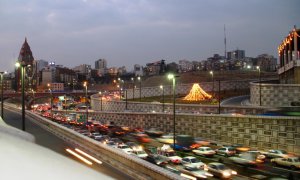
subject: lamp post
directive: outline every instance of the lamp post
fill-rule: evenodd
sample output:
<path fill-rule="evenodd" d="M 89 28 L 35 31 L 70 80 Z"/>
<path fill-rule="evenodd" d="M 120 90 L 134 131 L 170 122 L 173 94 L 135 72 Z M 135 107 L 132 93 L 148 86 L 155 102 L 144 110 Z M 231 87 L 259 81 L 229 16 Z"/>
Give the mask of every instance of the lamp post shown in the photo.
<path fill-rule="evenodd" d="M 24 69 L 28 66 L 30 66 L 28 63 L 27 65 L 25 61 L 20 61 L 22 62 L 18 62 L 14 65 L 18 68 L 21 67 L 21 83 L 22 99 L 22 130 L 25 131 L 25 75 L 26 69 Z"/>
<path fill-rule="evenodd" d="M 214 72 L 212 71 L 210 71 L 210 73 L 212 77 L 212 91 L 213 97 L 215 93 L 214 92 Z"/>
<path fill-rule="evenodd" d="M 135 82 L 134 78 L 131 78 L 131 80 L 133 84 L 133 100 L 134 100 L 135 86 Z"/>
<path fill-rule="evenodd" d="M 83 85 L 85 88 L 85 97 L 86 111 L 86 125 L 88 122 L 88 108 L 87 95 L 87 85 L 88 87 L 86 80 Z"/>
<path fill-rule="evenodd" d="M 5 73 L 6 75 L 6 72 L 0 72 L 1 78 L 1 114 L 2 120 L 4 118 L 3 111 L 3 102 L 4 104 L 3 99 L 3 93 L 4 87 L 3 89 L 4 82 L 3 84 L 4 79 L 3 81 L 4 77 L 3 77 Z"/>
<path fill-rule="evenodd" d="M 137 78 L 139 82 L 139 91 L 140 101 L 141 103 L 141 97 L 142 99 L 141 94 L 141 77 L 140 76 L 138 77 Z"/>
<path fill-rule="evenodd" d="M 221 105 L 220 101 L 221 99 L 220 94 L 221 88 L 221 84 L 219 79 L 218 82 L 219 87 L 218 91 L 218 95 L 219 93 L 218 98 L 218 112 L 220 115 Z"/>
<path fill-rule="evenodd" d="M 164 96 L 164 86 L 162 85 L 160 85 L 160 87 L 162 90 L 162 111 L 164 114 L 164 105 L 165 101 Z"/>
<path fill-rule="evenodd" d="M 176 78 L 173 74 L 169 74 L 168 77 L 168 79 L 172 79 L 173 83 L 172 87 L 173 89 L 173 148 L 175 151 L 175 146 L 176 134 L 175 129 L 176 131 L 175 124 L 176 118 L 175 103 L 175 96 L 176 82 Z"/>
<path fill-rule="evenodd" d="M 125 110 L 127 110 L 128 103 L 127 99 L 128 101 L 127 96 L 127 89 L 123 90 L 125 91 Z"/>
<path fill-rule="evenodd" d="M 261 75 L 260 66 L 257 66 L 257 69 L 259 73 L 259 106 L 261 106 Z"/>
<path fill-rule="evenodd" d="M 47 85 L 51 96 L 50 99 L 50 104 L 51 108 L 50 106 L 50 111 L 51 117 L 50 115 L 52 121 L 53 117 L 53 114 L 52 116 L 53 112 L 52 110 L 53 106 L 53 96 L 51 86 L 49 83 Z"/>
<path fill-rule="evenodd" d="M 100 90 L 99 94 L 100 98 L 100 111 L 102 111 L 102 92 Z"/>

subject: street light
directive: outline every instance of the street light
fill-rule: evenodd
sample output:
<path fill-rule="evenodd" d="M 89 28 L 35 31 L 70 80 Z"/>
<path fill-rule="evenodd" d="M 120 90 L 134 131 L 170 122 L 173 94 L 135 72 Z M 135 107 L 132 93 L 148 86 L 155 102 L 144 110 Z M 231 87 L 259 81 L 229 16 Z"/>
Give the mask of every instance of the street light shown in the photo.
<path fill-rule="evenodd" d="M 16 62 L 15 66 L 18 68 L 21 67 L 21 84 L 22 88 L 21 86 L 22 92 L 22 130 L 25 131 L 25 75 L 26 69 L 24 69 L 28 66 L 30 66 L 28 63 L 27 65 L 25 61 L 20 61 L 22 62 Z"/>
<path fill-rule="evenodd" d="M 132 76 L 131 80 L 133 83 L 133 100 L 134 100 L 135 86 L 135 80 Z"/>
<path fill-rule="evenodd" d="M 256 67 L 259 73 L 259 106 L 261 106 L 261 75 L 260 66 L 258 66 Z"/>
<path fill-rule="evenodd" d="M 85 96 L 86 102 L 85 100 L 86 106 L 86 125 L 88 122 L 88 109 L 87 96 L 87 85 L 88 87 L 86 80 L 83 85 L 85 88 Z"/>
<path fill-rule="evenodd" d="M 141 77 L 140 76 L 138 77 L 137 78 L 139 82 L 140 87 L 139 88 L 140 101 L 141 103 Z"/>
<path fill-rule="evenodd" d="M 102 111 L 102 92 L 100 90 L 99 94 L 100 98 L 100 111 Z"/>
<path fill-rule="evenodd" d="M 49 83 L 47 85 L 51 96 L 50 101 L 51 108 L 50 106 L 51 121 L 53 119 L 53 115 L 51 114 L 53 114 L 52 110 L 53 106 L 53 96 L 51 86 Z"/>
<path fill-rule="evenodd" d="M 2 120 L 4 118 L 3 111 L 3 102 L 4 104 L 3 99 L 3 93 L 4 87 L 3 89 L 4 82 L 3 84 L 4 79 L 3 75 L 4 76 L 5 73 L 6 75 L 6 72 L 0 72 L 1 78 L 1 114 Z"/>
<path fill-rule="evenodd" d="M 162 85 L 160 85 L 160 87 L 162 90 L 162 111 L 164 114 L 164 105 L 165 101 L 164 94 L 164 86 Z"/>
<path fill-rule="evenodd" d="M 214 92 L 214 72 L 212 71 L 210 71 L 210 73 L 212 77 L 212 91 L 213 97 L 215 93 Z"/>
<path fill-rule="evenodd" d="M 175 126 L 176 117 L 175 104 L 175 95 L 176 77 L 172 74 L 168 74 L 168 79 L 172 79 L 173 81 L 173 87 L 172 85 L 173 89 L 173 148 L 175 151 L 175 138 L 176 140 L 175 135 L 176 137 L 175 129 L 176 131 Z"/>

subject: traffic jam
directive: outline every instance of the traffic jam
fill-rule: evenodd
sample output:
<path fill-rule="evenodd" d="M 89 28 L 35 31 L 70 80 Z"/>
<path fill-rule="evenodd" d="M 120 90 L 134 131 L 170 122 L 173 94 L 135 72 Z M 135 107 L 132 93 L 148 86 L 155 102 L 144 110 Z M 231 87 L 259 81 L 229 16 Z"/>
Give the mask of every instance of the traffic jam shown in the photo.
<path fill-rule="evenodd" d="M 300 159 L 295 155 L 287 152 L 283 150 L 271 149 L 267 151 L 262 151 L 245 146 L 241 144 L 235 144 L 227 145 L 212 141 L 199 137 L 194 137 L 187 135 L 177 135 L 174 142 L 174 134 L 167 134 L 155 128 L 145 129 L 138 127 L 129 127 L 119 126 L 111 122 L 108 124 L 103 124 L 90 118 L 87 123 L 85 114 L 80 114 L 75 111 L 56 111 L 52 113 L 50 104 L 43 104 L 37 106 L 33 111 L 61 125 L 69 128 L 98 142 L 106 145 L 112 148 L 117 148 L 130 155 L 137 157 L 185 177 L 188 179 L 213 179 L 217 178 L 224 179 L 240 179 L 244 177 L 254 179 L 274 179 L 278 178 L 289 179 L 293 178 L 296 179 L 300 178 Z M 98 164 L 102 163 L 98 159 Z M 68 152 L 73 151 L 69 149 Z"/>

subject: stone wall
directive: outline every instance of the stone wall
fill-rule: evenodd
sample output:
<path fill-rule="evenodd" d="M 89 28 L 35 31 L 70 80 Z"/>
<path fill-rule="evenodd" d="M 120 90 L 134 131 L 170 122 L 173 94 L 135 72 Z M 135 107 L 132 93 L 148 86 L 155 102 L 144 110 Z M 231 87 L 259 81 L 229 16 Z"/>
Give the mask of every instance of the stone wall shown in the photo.
<path fill-rule="evenodd" d="M 140 98 L 140 93 L 142 97 L 144 97 L 161 96 L 162 94 L 162 90 L 160 86 L 148 87 L 142 87 L 140 92 L 140 89 L 138 85 L 137 88 L 133 89 L 127 89 L 127 98 L 129 99 L 136 98 Z M 221 87 L 220 91 L 227 90 L 231 90 L 248 89 L 249 87 L 249 82 L 254 81 L 247 79 L 249 80 L 237 81 L 221 81 L 220 85 Z M 218 81 L 214 81 L 214 85 L 210 82 L 204 82 L 200 83 L 201 88 L 205 91 L 209 92 L 218 91 L 219 87 Z M 176 83 L 176 94 L 188 94 L 191 89 L 193 85 L 193 83 L 189 84 L 186 84 Z M 172 85 L 164 85 L 164 94 L 167 95 L 172 95 Z"/>
<path fill-rule="evenodd" d="M 154 102 L 150 103 L 144 102 L 135 102 L 127 101 L 129 102 L 123 101 L 101 100 L 99 96 L 96 94 L 91 97 L 91 106 L 93 110 L 98 111 L 121 112 L 141 112 L 154 113 L 158 112 L 173 113 L 173 103 L 164 103 Z M 180 104 L 176 103 L 176 112 L 181 113 L 204 114 L 219 114 L 219 110 L 221 114 L 233 113 L 246 114 L 261 114 L 266 109 L 262 107 L 242 106 L 223 106 L 213 105 L 206 105 L 184 104 Z"/>
<path fill-rule="evenodd" d="M 300 122 L 298 117 L 275 117 L 253 116 L 242 116 L 220 115 L 202 115 L 180 114 L 176 114 L 176 134 L 187 134 L 196 137 L 201 137 L 216 141 L 223 144 L 233 144 L 237 143 L 246 145 L 255 148 L 263 150 L 274 149 L 281 149 L 298 154 L 300 154 Z M 95 112 L 90 115 L 103 123 L 113 122 L 118 125 L 133 127 L 140 127 L 146 129 L 154 127 L 164 131 L 166 133 L 173 133 L 173 114 L 143 113 L 119 113 L 103 112 L 99 113 Z"/>
<path fill-rule="evenodd" d="M 252 105 L 256 105 L 259 106 L 260 104 L 260 96 L 261 98 L 261 106 L 272 107 L 274 107 L 291 106 L 291 102 L 296 101 L 300 101 L 300 84 L 270 84 L 262 82 L 260 85 L 259 82 L 253 82 L 251 83 L 250 84 L 250 101 Z"/>

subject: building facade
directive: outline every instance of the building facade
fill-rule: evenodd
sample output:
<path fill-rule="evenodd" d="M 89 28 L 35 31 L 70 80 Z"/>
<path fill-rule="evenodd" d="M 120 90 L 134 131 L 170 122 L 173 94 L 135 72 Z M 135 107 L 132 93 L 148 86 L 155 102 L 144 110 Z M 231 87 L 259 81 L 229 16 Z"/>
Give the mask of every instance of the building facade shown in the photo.
<path fill-rule="evenodd" d="M 279 62 L 279 67 L 278 71 L 280 82 L 280 83 L 287 84 L 300 84 L 300 56 L 299 52 L 300 50 L 300 29 L 296 29 L 296 27 L 294 27 L 294 28 L 282 42 L 279 46 L 278 48 Z"/>
<path fill-rule="evenodd" d="M 22 46 L 19 54 L 18 61 L 21 65 L 20 67 L 15 69 L 15 87 L 16 91 L 21 91 L 21 85 L 22 87 L 21 80 L 21 67 L 23 66 L 25 71 L 24 78 L 24 83 L 25 91 L 37 90 L 36 89 L 37 82 L 36 77 L 36 65 L 34 62 L 34 58 L 32 54 L 32 52 L 26 38 Z"/>

